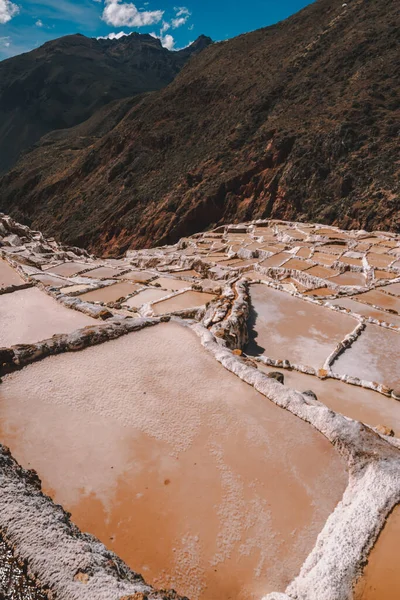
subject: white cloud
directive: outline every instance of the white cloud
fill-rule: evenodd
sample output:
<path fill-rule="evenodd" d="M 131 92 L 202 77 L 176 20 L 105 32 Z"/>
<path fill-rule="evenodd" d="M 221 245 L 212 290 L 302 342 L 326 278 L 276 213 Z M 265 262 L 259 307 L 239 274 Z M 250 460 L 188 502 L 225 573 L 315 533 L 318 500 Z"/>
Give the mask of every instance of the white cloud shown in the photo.
<path fill-rule="evenodd" d="M 161 42 L 162 46 L 169 50 L 174 50 L 175 48 L 175 41 L 172 35 L 169 34 L 163 35 L 162 34 L 158 35 L 154 32 L 153 31 L 150 35 L 155 38 L 159 39 Z"/>
<path fill-rule="evenodd" d="M 165 11 L 158 10 L 152 11 L 139 11 L 133 3 L 127 3 L 120 0 L 105 0 L 105 5 L 102 18 L 108 25 L 119 26 L 140 27 L 152 25 L 161 21 Z"/>
<path fill-rule="evenodd" d="M 123 37 L 130 35 L 131 34 L 121 31 L 119 33 L 115 33 L 115 32 L 110 33 L 106 36 L 100 36 L 96 38 L 98 39 L 110 39 L 112 40 L 117 39 L 117 40 Z"/>
<path fill-rule="evenodd" d="M 44 25 L 42 21 L 43 20 L 38 19 L 35 24 L 38 27 L 44 27 Z"/>
<path fill-rule="evenodd" d="M 174 7 L 175 12 L 177 17 L 186 16 L 188 16 L 188 18 L 191 14 L 188 8 L 186 7 Z"/>
<path fill-rule="evenodd" d="M 6 47 L 6 48 L 10 47 L 11 42 L 11 38 L 9 37 L 0 37 L 0 47 Z"/>
<path fill-rule="evenodd" d="M 18 14 L 20 10 L 18 6 L 9 0 L 0 0 L 0 24 L 4 24 L 10 21 L 14 16 Z"/>
<path fill-rule="evenodd" d="M 169 28 L 170 30 L 171 25 L 167 22 L 163 21 L 162 26 L 160 30 L 160 35 L 163 35 Z"/>
<path fill-rule="evenodd" d="M 188 20 L 191 15 L 190 10 L 185 7 L 175 7 L 174 9 L 176 13 L 176 17 L 175 18 L 171 20 L 171 26 L 175 29 L 185 24 Z"/>

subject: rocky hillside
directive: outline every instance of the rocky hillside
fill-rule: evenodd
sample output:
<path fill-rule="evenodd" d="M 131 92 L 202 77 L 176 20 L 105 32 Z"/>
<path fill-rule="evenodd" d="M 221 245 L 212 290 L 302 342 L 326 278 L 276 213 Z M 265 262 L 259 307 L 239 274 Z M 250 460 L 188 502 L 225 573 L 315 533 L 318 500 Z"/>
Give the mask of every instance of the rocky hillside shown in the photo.
<path fill-rule="evenodd" d="M 33 226 L 73 244 L 83 245 L 98 252 L 114 254 L 123 250 L 166 243 L 216 224 L 265 217 L 318 221 L 347 227 L 400 230 L 400 212 L 398 144 L 400 123 L 398 41 L 400 32 L 399 13 L 393 0 L 353 0 L 345 4 L 330 0 L 318 0 L 299 13 L 274 26 L 213 45 L 196 56 L 167 88 L 135 100 L 112 104 L 88 122 L 58 136 L 48 136 L 11 171 L 0 180 L 0 209 Z"/>
<path fill-rule="evenodd" d="M 81 35 L 72 35 L 54 40 L 31 52 L 0 62 L 0 173 L 13 165 L 21 152 L 35 143 L 45 134 L 52 130 L 71 127 L 87 119 L 98 109 L 113 100 L 160 89 L 170 83 L 191 56 L 209 44 L 211 40 L 203 36 L 188 48 L 177 52 L 172 52 L 162 47 L 160 41 L 148 35 L 134 33 L 118 40 L 91 39 Z"/>

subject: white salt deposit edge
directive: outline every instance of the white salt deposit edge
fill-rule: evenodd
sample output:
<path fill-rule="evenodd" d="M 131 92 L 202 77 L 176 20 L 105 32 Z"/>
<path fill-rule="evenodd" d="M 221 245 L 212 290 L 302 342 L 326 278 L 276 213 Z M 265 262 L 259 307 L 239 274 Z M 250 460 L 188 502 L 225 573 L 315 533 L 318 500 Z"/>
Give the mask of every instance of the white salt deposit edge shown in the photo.
<path fill-rule="evenodd" d="M 352 597 L 352 588 L 361 572 L 361 566 L 373 545 L 389 513 L 400 500 L 400 455 L 398 449 L 367 426 L 334 412 L 319 402 L 311 401 L 302 394 L 290 389 L 245 363 L 216 341 L 212 334 L 200 324 L 191 324 L 192 328 L 200 338 L 203 346 L 226 368 L 238 376 L 276 404 L 311 424 L 330 441 L 347 461 L 349 472 L 349 483 L 341 501 L 327 521 L 311 553 L 305 562 L 298 576 L 288 587 L 285 594 L 271 593 L 262 600 L 347 600 Z"/>
<path fill-rule="evenodd" d="M 91 535 L 81 533 L 69 519 L 69 515 L 40 491 L 40 482 L 33 472 L 23 470 L 10 455 L 8 450 L 0 445 L 0 526 L 7 542 L 13 547 L 16 557 L 28 562 L 28 571 L 38 583 L 49 587 L 58 600 L 120 600 L 125 597 L 141 599 L 143 594 L 150 600 L 179 600 L 179 596 L 173 592 L 158 592 L 146 584 L 141 576 L 130 570 L 122 560 Z"/>

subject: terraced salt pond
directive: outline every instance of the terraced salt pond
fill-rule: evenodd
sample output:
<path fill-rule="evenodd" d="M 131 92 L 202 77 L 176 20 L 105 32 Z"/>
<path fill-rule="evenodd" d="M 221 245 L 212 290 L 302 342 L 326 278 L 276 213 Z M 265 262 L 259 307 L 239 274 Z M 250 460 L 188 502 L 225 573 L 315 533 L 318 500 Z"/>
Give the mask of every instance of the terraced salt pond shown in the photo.
<path fill-rule="evenodd" d="M 120 282 L 98 289 L 87 292 L 79 296 L 80 299 L 89 302 L 114 302 L 131 294 L 132 294 L 143 286 L 138 284 L 125 282 Z"/>
<path fill-rule="evenodd" d="M 13 268 L 5 261 L 0 259 L 0 290 L 9 286 L 16 286 L 24 284 L 23 280 Z"/>
<path fill-rule="evenodd" d="M 215 297 L 214 295 L 206 293 L 193 291 L 187 291 L 166 300 L 155 303 L 152 308 L 155 315 L 159 315 L 177 311 L 195 308 L 203 306 L 207 303 L 212 301 Z"/>
<path fill-rule="evenodd" d="M 317 535 L 343 493 L 347 478 L 341 459 L 326 439 L 306 423 L 278 407 L 218 364 L 201 346 L 198 337 L 188 328 L 173 323 L 161 324 L 83 351 L 47 358 L 5 378 L 0 388 L 0 436 L 23 466 L 36 468 L 46 491 L 70 513 L 81 530 L 92 532 L 157 587 L 171 587 L 195 600 L 235 599 L 254 600 L 273 590 L 284 590 L 314 545 Z"/>
<path fill-rule="evenodd" d="M 288 360 L 293 363 L 306 365 L 317 369 L 322 367 L 326 359 L 338 343 L 358 325 L 357 321 L 350 316 L 327 310 L 323 307 L 303 300 L 262 284 L 253 284 L 250 288 L 252 311 L 250 317 L 252 328 L 250 335 L 250 341 L 246 350 L 248 354 L 255 355 L 264 354 L 271 358 Z"/>
<path fill-rule="evenodd" d="M 392 398 L 371 390 L 348 384 L 339 380 L 331 379 L 322 380 L 315 376 L 305 374 L 297 371 L 267 366 L 260 363 L 259 370 L 266 373 L 281 372 L 284 377 L 285 385 L 302 392 L 310 390 L 316 394 L 318 400 L 334 410 L 351 418 L 365 423 L 373 427 L 384 425 L 394 430 L 396 436 L 400 438 L 400 415 L 399 402 Z"/>
<path fill-rule="evenodd" d="M 339 356 L 332 366 L 332 370 L 336 373 L 343 375 L 349 375 L 367 381 L 373 381 L 385 384 L 399 391 L 400 387 L 399 357 L 400 355 L 400 333 L 373 325 L 368 324 L 366 328 L 352 345 L 352 346 Z M 385 352 L 381 351 L 385 348 Z"/>
<path fill-rule="evenodd" d="M 328 301 L 333 305 L 345 308 L 352 312 L 366 317 L 370 317 L 386 323 L 392 324 L 400 327 L 400 315 L 394 314 L 377 309 L 369 305 L 346 297 Z"/>
<path fill-rule="evenodd" d="M 124 304 L 131 308 L 137 309 L 146 304 L 150 303 L 170 295 L 171 292 L 166 290 L 162 290 L 158 288 L 147 288 L 126 301 Z"/>
<path fill-rule="evenodd" d="M 85 326 L 94 324 L 95 320 L 83 314 L 70 310 L 59 304 L 45 293 L 36 288 L 30 288 L 23 290 L 16 291 L 11 294 L 0 295 L 0 347 L 6 347 L 18 344 L 37 342 L 51 337 L 57 333 L 68 333 Z"/>
<path fill-rule="evenodd" d="M 66 277 L 70 277 L 75 275 L 80 272 L 90 268 L 92 266 L 91 264 L 75 262 L 65 262 L 58 265 L 52 266 L 46 269 L 45 268 L 46 272 Z"/>
<path fill-rule="evenodd" d="M 399 567 L 400 545 L 400 505 L 395 508 L 393 512 L 389 517 L 380 535 L 376 544 L 369 557 L 367 565 L 362 576 L 355 589 L 354 600 L 398 600 L 400 587 L 400 571 Z"/>

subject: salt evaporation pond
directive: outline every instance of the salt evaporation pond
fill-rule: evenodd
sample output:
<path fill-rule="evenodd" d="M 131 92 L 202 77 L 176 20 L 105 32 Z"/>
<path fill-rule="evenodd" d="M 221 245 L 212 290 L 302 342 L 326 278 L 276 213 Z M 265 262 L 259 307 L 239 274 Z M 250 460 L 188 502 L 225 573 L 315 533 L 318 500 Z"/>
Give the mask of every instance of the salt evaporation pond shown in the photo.
<path fill-rule="evenodd" d="M 400 506 L 397 506 L 389 517 L 377 541 L 368 558 L 368 562 L 365 568 L 362 576 L 355 589 L 354 600 L 398 600 L 400 596 L 400 571 L 399 567 L 400 547 Z"/>
<path fill-rule="evenodd" d="M 328 379 L 322 380 L 315 376 L 309 375 L 293 370 L 279 369 L 259 364 L 259 368 L 262 372 L 269 373 L 278 371 L 284 375 L 284 384 L 301 392 L 312 390 L 317 396 L 318 400 L 332 409 L 351 418 L 365 423 L 373 427 L 384 425 L 394 430 L 396 435 L 400 437 L 400 403 L 393 398 L 384 396 L 378 392 L 360 387 L 351 385 L 336 379 Z"/>
<path fill-rule="evenodd" d="M 271 358 L 278 359 L 287 359 L 293 363 L 306 365 L 316 368 L 321 368 L 325 360 L 340 341 L 357 326 L 357 320 L 347 315 L 338 313 L 313 303 L 304 301 L 287 293 L 273 289 L 263 284 L 255 284 L 250 287 L 251 304 L 252 308 L 250 318 L 251 329 L 250 334 L 250 341 L 247 348 L 247 353 L 253 355 L 264 354 Z"/>
<path fill-rule="evenodd" d="M 5 287 L 23 285 L 24 283 L 23 279 L 19 275 L 6 261 L 0 259 L 0 289 Z"/>
<path fill-rule="evenodd" d="M 274 590 L 283 591 L 299 570 L 314 544 L 317 536 L 344 491 L 347 479 L 342 461 L 330 443 L 311 426 L 277 406 L 221 366 L 201 345 L 194 332 L 175 323 L 161 324 L 82 351 L 50 357 L 5 377 L 0 388 L 0 408 L 1 438 L 24 467 L 37 470 L 45 491 L 72 514 L 73 521 L 83 530 L 95 534 L 150 583 L 162 588 L 171 587 L 194 600 L 236 599 L 255 600 Z"/>
<path fill-rule="evenodd" d="M 333 372 L 343 375 L 350 375 L 366 381 L 374 381 L 379 383 L 383 383 L 398 390 L 400 389 L 400 374 L 399 367 L 400 345 L 400 333 L 374 325 L 369 324 L 348 350 L 342 353 L 332 365 Z"/>
<path fill-rule="evenodd" d="M 89 291 L 79 296 L 80 299 L 89 302 L 115 302 L 120 299 L 124 298 L 138 290 L 141 286 L 139 284 L 124 282 L 120 282 L 98 289 Z"/>
<path fill-rule="evenodd" d="M 96 324 L 95 320 L 81 313 L 66 308 L 45 293 L 36 288 L 29 288 L 0 296 L 0 346 L 7 347 L 17 344 L 27 344 L 43 340 L 51 337 L 57 333 L 69 333 L 77 329 L 90 325 Z"/>

